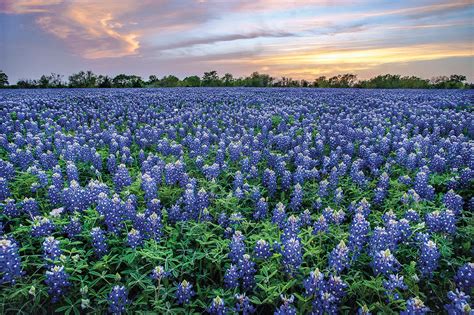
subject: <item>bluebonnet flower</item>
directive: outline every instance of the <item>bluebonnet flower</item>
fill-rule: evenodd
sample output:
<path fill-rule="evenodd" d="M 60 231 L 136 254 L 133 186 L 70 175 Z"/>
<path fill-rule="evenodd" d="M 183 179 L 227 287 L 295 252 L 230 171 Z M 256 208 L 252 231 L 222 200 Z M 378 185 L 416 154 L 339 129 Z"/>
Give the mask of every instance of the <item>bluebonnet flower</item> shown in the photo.
<path fill-rule="evenodd" d="M 4 200 L 11 196 L 9 195 L 11 194 L 8 186 L 8 182 L 6 178 L 0 177 L 0 200 Z"/>
<path fill-rule="evenodd" d="M 117 191 L 121 191 L 124 187 L 129 186 L 132 184 L 132 179 L 125 165 L 126 164 L 120 164 L 117 169 L 113 178 L 113 180 L 115 187 Z"/>
<path fill-rule="evenodd" d="M 272 223 L 273 223 L 278 225 L 280 229 L 282 229 L 284 225 L 286 220 L 286 216 L 285 207 L 280 201 L 276 206 L 277 207 L 273 210 Z"/>
<path fill-rule="evenodd" d="M 71 218 L 69 223 L 63 228 L 63 232 L 67 234 L 68 238 L 72 238 L 71 239 L 75 237 L 81 232 L 82 228 L 82 226 L 78 218 L 76 217 L 72 217 L 74 218 Z"/>
<path fill-rule="evenodd" d="M 261 220 L 265 218 L 267 214 L 268 210 L 268 205 L 264 198 L 259 198 L 261 199 L 257 202 L 253 216 L 255 220 Z"/>
<path fill-rule="evenodd" d="M 428 183 L 429 181 L 429 174 L 425 172 L 421 171 L 416 174 L 414 184 L 414 189 L 419 196 L 424 199 L 431 200 L 434 198 L 434 188 Z"/>
<path fill-rule="evenodd" d="M 300 220 L 297 216 L 293 215 L 291 215 L 287 220 L 284 226 L 284 229 L 282 234 L 280 238 L 281 238 L 282 243 L 289 239 L 292 238 L 297 238 L 300 231 Z"/>
<path fill-rule="evenodd" d="M 35 199 L 31 198 L 24 198 L 22 205 L 23 211 L 30 215 L 32 218 L 40 215 L 39 211 L 39 207 L 37 202 Z"/>
<path fill-rule="evenodd" d="M 18 246 L 14 240 L 5 238 L 1 238 L 0 241 L 0 273 L 1 277 L 0 280 L 0 284 L 9 283 L 14 284 L 17 278 L 21 277 L 22 273 L 21 266 L 21 259 L 19 254 L 19 250 Z"/>
<path fill-rule="evenodd" d="M 389 249 L 379 251 L 374 254 L 373 260 L 371 265 L 376 275 L 381 274 L 386 275 L 397 271 L 400 265 L 397 259 L 392 254 Z"/>
<path fill-rule="evenodd" d="M 437 211 L 437 210 L 427 214 L 425 220 L 427 226 L 429 231 L 433 233 L 436 232 L 443 232 L 449 234 L 453 234 L 456 229 L 455 223 L 456 225 L 456 219 L 455 215 L 453 211 L 449 209 L 444 211 Z"/>
<path fill-rule="evenodd" d="M 367 305 L 364 304 L 364 305 L 358 308 L 357 314 L 360 315 L 370 315 L 372 314 L 367 306 Z"/>
<path fill-rule="evenodd" d="M 227 309 L 225 306 L 224 300 L 218 296 L 213 299 L 211 304 L 210 307 L 207 308 L 207 312 L 212 315 L 224 315 L 227 313 Z"/>
<path fill-rule="evenodd" d="M 152 178 L 150 174 L 146 173 L 142 175 L 142 179 L 141 186 L 144 193 L 145 200 L 150 201 L 156 198 L 157 196 L 157 184 L 154 178 Z"/>
<path fill-rule="evenodd" d="M 71 161 L 67 161 L 66 170 L 66 174 L 68 178 L 69 182 L 70 181 L 74 180 L 78 182 L 79 180 L 79 175 L 78 170 L 75 164 Z"/>
<path fill-rule="evenodd" d="M 166 278 L 170 276 L 170 272 L 166 271 L 163 266 L 156 266 L 152 271 L 150 277 L 154 280 L 158 282 L 158 285 L 164 277 L 165 278 Z"/>
<path fill-rule="evenodd" d="M 112 289 L 108 296 L 108 310 L 111 314 L 118 315 L 122 314 L 126 312 L 126 306 L 130 303 L 128 299 L 128 292 L 125 286 L 116 285 Z"/>
<path fill-rule="evenodd" d="M 191 298 L 195 295 L 195 293 L 193 289 L 193 285 L 188 282 L 184 279 L 178 286 L 176 293 L 176 295 L 177 303 L 181 305 L 183 304 L 187 304 L 189 303 Z"/>
<path fill-rule="evenodd" d="M 418 222 L 420 219 L 419 213 L 412 209 L 410 209 L 406 211 L 405 215 L 405 219 L 406 219 L 412 222 Z"/>
<path fill-rule="evenodd" d="M 469 302 L 470 300 L 470 296 L 461 291 L 457 290 L 454 292 L 452 291 L 448 292 L 447 296 L 451 302 L 450 303 L 445 305 L 444 307 L 448 314 L 449 315 L 457 315 L 472 314 L 472 309 Z"/>
<path fill-rule="evenodd" d="M 440 257 L 440 254 L 437 248 L 436 243 L 431 240 L 426 241 L 428 242 L 423 242 L 421 246 L 421 251 L 418 263 L 421 272 L 423 276 L 431 276 L 433 271 L 437 269 L 438 265 L 438 261 Z"/>
<path fill-rule="evenodd" d="M 267 189 L 269 194 L 269 196 L 273 196 L 276 191 L 277 187 L 277 180 L 276 175 L 274 171 L 269 169 L 267 169 L 264 171 L 263 178 L 263 183 Z"/>
<path fill-rule="evenodd" d="M 329 267 L 333 269 L 336 273 L 340 273 L 349 266 L 349 249 L 345 244 L 345 243 L 342 239 L 341 241 L 332 251 L 329 256 Z"/>
<path fill-rule="evenodd" d="M 302 203 L 303 199 L 303 190 L 300 184 L 298 183 L 297 183 L 294 188 L 294 191 L 293 191 L 290 203 L 290 208 L 294 210 L 298 210 L 300 207 Z"/>
<path fill-rule="evenodd" d="M 233 263 L 237 263 L 242 257 L 245 253 L 245 244 L 244 242 L 245 238 L 240 231 L 235 231 L 234 236 L 233 234 L 231 242 L 229 245 L 230 250 L 229 257 Z"/>
<path fill-rule="evenodd" d="M 240 312 L 244 315 L 249 315 L 254 313 L 255 312 L 255 308 L 251 303 L 248 297 L 243 294 L 236 294 L 235 296 L 236 302 L 235 307 L 235 311 Z"/>
<path fill-rule="evenodd" d="M 294 301 L 294 296 L 292 295 L 289 297 L 283 296 L 282 294 L 281 298 L 283 303 L 274 313 L 274 315 L 296 315 L 296 309 L 292 304 Z"/>
<path fill-rule="evenodd" d="M 32 236 L 34 237 L 38 237 L 47 236 L 52 234 L 54 230 L 54 226 L 53 223 L 47 218 L 38 216 L 34 218 L 33 225 L 31 231 Z"/>
<path fill-rule="evenodd" d="M 134 249 L 142 245 L 143 243 L 143 238 L 139 230 L 134 229 L 132 228 L 130 232 L 128 234 L 127 242 L 130 247 Z"/>
<path fill-rule="evenodd" d="M 258 240 L 255 246 L 254 251 L 255 257 L 263 259 L 266 259 L 272 256 L 270 245 L 269 243 L 262 239 L 261 239 L 259 240 Z"/>
<path fill-rule="evenodd" d="M 466 263 L 458 269 L 457 274 L 456 272 L 455 280 L 458 287 L 465 292 L 470 292 L 474 286 L 474 263 Z"/>
<path fill-rule="evenodd" d="M 404 277 L 402 276 L 392 274 L 388 276 L 388 279 L 383 281 L 383 285 L 385 289 L 385 294 L 395 299 L 399 299 L 401 297 L 397 294 L 399 293 L 394 293 L 396 289 L 404 290 L 408 289 L 408 287 L 404 282 Z"/>
<path fill-rule="evenodd" d="M 316 235 L 320 233 L 325 233 L 328 229 L 329 226 L 326 219 L 323 215 L 320 215 L 318 219 L 314 221 L 313 227 L 312 234 Z"/>
<path fill-rule="evenodd" d="M 316 296 L 320 293 L 320 290 L 324 289 L 326 284 L 325 282 L 324 275 L 317 269 L 315 270 L 310 272 L 310 276 L 303 281 L 303 286 L 305 289 L 305 294 L 307 297 Z"/>
<path fill-rule="evenodd" d="M 357 213 L 354 217 L 353 221 L 350 228 L 349 241 L 349 249 L 356 254 L 359 253 L 362 248 L 366 243 L 368 238 L 368 233 L 370 228 L 370 224 L 361 213 Z"/>
<path fill-rule="evenodd" d="M 337 206 L 338 205 L 342 202 L 343 198 L 343 191 L 339 186 L 335 191 L 334 198 L 334 202 Z"/>
<path fill-rule="evenodd" d="M 283 246 L 282 255 L 284 268 L 286 273 L 292 274 L 299 268 L 302 262 L 302 247 L 299 239 L 293 237 L 283 242 Z"/>
<path fill-rule="evenodd" d="M 14 200 L 10 198 L 8 198 L 5 200 L 5 204 L 3 208 L 3 214 L 12 218 L 16 217 L 20 215 L 20 212 Z"/>
<path fill-rule="evenodd" d="M 48 292 L 52 299 L 51 301 L 54 303 L 58 302 L 60 299 L 66 292 L 69 286 L 71 285 L 69 281 L 69 275 L 65 271 L 63 266 L 53 266 L 50 270 L 46 271 L 46 279 L 45 281 L 48 286 Z"/>
<path fill-rule="evenodd" d="M 311 213 L 308 209 L 305 209 L 301 215 L 300 216 L 300 221 L 302 226 L 310 226 L 312 224 Z"/>
<path fill-rule="evenodd" d="M 234 288 L 238 287 L 239 283 L 240 274 L 238 269 L 236 265 L 231 264 L 229 268 L 226 271 L 224 277 L 224 281 L 225 287 L 230 288 Z"/>
<path fill-rule="evenodd" d="M 106 240 L 105 232 L 98 227 L 94 227 L 91 231 L 92 244 L 96 255 L 99 258 L 108 253 L 108 246 Z"/>
<path fill-rule="evenodd" d="M 255 284 L 255 272 L 256 274 L 255 263 L 250 259 L 250 255 L 246 254 L 244 254 L 240 260 L 239 259 L 238 265 L 240 273 L 240 277 L 241 277 L 244 290 L 251 290 Z"/>
<path fill-rule="evenodd" d="M 55 237 L 49 236 L 51 237 L 46 237 L 43 243 L 43 251 L 44 253 L 43 258 L 47 261 L 49 260 L 53 262 L 57 261 L 60 257 L 62 253 L 62 252 L 59 246 L 59 241 L 54 238 Z"/>
<path fill-rule="evenodd" d="M 422 300 L 421 300 L 417 297 L 408 300 L 406 304 L 406 310 L 401 312 L 400 311 L 400 315 L 422 315 L 427 314 L 430 310 L 429 308 L 425 306 Z"/>
<path fill-rule="evenodd" d="M 444 195 L 443 199 L 444 205 L 445 205 L 447 209 L 452 210 L 455 214 L 459 214 L 462 210 L 463 206 L 463 200 L 461 196 L 457 194 L 451 189 Z"/>

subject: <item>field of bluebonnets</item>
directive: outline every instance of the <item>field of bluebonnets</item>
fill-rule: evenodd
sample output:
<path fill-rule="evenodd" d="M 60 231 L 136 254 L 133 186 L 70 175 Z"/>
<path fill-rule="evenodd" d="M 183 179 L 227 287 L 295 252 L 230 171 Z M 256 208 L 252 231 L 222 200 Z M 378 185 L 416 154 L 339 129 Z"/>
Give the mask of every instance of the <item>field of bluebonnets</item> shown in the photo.
<path fill-rule="evenodd" d="M 140 311 L 174 314 L 189 313 L 293 314 L 380 313 L 424 314 L 429 313 L 469 314 L 474 279 L 473 242 L 474 115 L 472 91 L 406 90 L 192 89 L 0 91 L 0 246 L 0 313 L 130 313 Z"/>

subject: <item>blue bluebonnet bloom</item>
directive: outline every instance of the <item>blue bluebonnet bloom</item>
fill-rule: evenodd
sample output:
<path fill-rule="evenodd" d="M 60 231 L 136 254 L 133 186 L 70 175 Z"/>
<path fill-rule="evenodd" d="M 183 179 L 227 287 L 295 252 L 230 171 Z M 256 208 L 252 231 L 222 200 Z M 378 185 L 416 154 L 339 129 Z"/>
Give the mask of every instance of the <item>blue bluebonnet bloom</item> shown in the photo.
<path fill-rule="evenodd" d="M 8 182 L 6 178 L 0 177 L 0 200 L 4 200 L 11 196 L 10 195 L 10 190 L 8 186 Z"/>
<path fill-rule="evenodd" d="M 176 293 L 176 295 L 177 303 L 181 305 L 182 304 L 187 304 L 189 303 L 191 298 L 195 295 L 195 293 L 193 289 L 193 285 L 188 282 L 184 279 L 178 286 Z"/>
<path fill-rule="evenodd" d="M 48 286 L 48 292 L 52 299 L 50 300 L 54 303 L 58 302 L 60 299 L 66 292 L 69 286 L 71 285 L 69 281 L 69 275 L 65 271 L 63 266 L 53 266 L 50 270 L 46 271 L 46 279 L 45 281 Z"/>
<path fill-rule="evenodd" d="M 256 203 L 255 210 L 253 216 L 255 220 L 261 220 L 265 218 L 267 214 L 268 210 L 268 205 L 265 199 L 264 198 L 260 198 L 260 200 Z"/>
<path fill-rule="evenodd" d="M 249 315 L 254 313 L 255 312 L 255 308 L 251 303 L 248 297 L 243 294 L 236 294 L 235 297 L 236 301 L 235 306 L 235 311 L 240 312 L 244 315 Z"/>
<path fill-rule="evenodd" d="M 462 210 L 463 206 L 463 200 L 461 196 L 457 194 L 451 189 L 444 195 L 443 199 L 444 205 L 445 205 L 447 209 L 452 210 L 455 214 L 459 214 Z"/>
<path fill-rule="evenodd" d="M 408 300 L 406 304 L 406 310 L 399 313 L 402 315 L 422 315 L 427 314 L 430 310 L 429 308 L 425 306 L 422 300 L 417 297 Z"/>
<path fill-rule="evenodd" d="M 283 248 L 282 252 L 283 264 L 286 273 L 292 274 L 299 268 L 302 262 L 302 247 L 299 239 L 294 237 L 283 242 Z"/>
<path fill-rule="evenodd" d="M 17 278 L 21 277 L 22 273 L 21 266 L 21 259 L 19 254 L 19 250 L 18 246 L 14 240 L 5 238 L 1 238 L 0 241 L 0 272 L 1 276 L 0 281 L 1 284 L 5 283 L 9 283 L 14 284 Z"/>
<path fill-rule="evenodd" d="M 345 243 L 342 239 L 341 241 L 332 251 L 329 256 L 329 267 L 333 269 L 336 273 L 340 273 L 349 266 L 349 249 L 345 244 Z"/>
<path fill-rule="evenodd" d="M 282 294 L 281 298 L 283 303 L 274 313 L 274 315 L 296 315 L 296 309 L 292 304 L 294 301 L 294 296 L 292 295 L 289 297 L 283 296 Z"/>
<path fill-rule="evenodd" d="M 455 214 L 452 210 L 448 210 L 442 211 L 437 211 L 437 210 L 427 214 L 425 220 L 427 226 L 430 232 L 434 233 L 435 232 L 443 232 L 449 234 L 453 234 L 456 229 L 455 223 L 456 225 L 456 219 Z"/>
<path fill-rule="evenodd" d="M 117 169 L 113 178 L 114 184 L 117 191 L 121 191 L 123 188 L 132 184 L 132 179 L 125 164 L 120 164 Z"/>
<path fill-rule="evenodd" d="M 410 209 L 406 211 L 405 215 L 405 219 L 406 219 L 412 222 L 418 222 L 420 219 L 419 213 L 412 209 Z"/>
<path fill-rule="evenodd" d="M 150 276 L 151 278 L 159 283 L 160 283 L 163 278 L 166 278 L 170 276 L 170 272 L 166 271 L 163 266 L 156 266 L 152 271 Z"/>
<path fill-rule="evenodd" d="M 320 215 L 318 219 L 314 221 L 313 227 L 312 234 L 316 235 L 320 233 L 325 233 L 328 229 L 329 226 L 327 222 L 325 217 L 322 215 Z"/>
<path fill-rule="evenodd" d="M 67 234 L 68 238 L 72 238 L 71 239 L 75 237 L 81 232 L 82 228 L 81 222 L 80 222 L 79 218 L 75 217 L 73 217 L 69 223 L 63 228 L 63 232 Z"/>
<path fill-rule="evenodd" d="M 474 286 L 474 263 L 466 263 L 458 269 L 457 274 L 456 272 L 455 280 L 458 287 L 465 292 L 470 292 Z"/>
<path fill-rule="evenodd" d="M 361 213 L 357 213 L 354 217 L 353 221 L 350 228 L 349 241 L 349 248 L 357 257 L 357 253 L 359 253 L 362 248 L 366 243 L 368 238 L 368 234 L 370 227 L 369 223 Z"/>
<path fill-rule="evenodd" d="M 229 268 L 226 271 L 224 277 L 224 281 L 225 287 L 230 288 L 234 288 L 238 287 L 239 283 L 240 274 L 238 269 L 236 265 L 232 264 L 231 264 Z"/>
<path fill-rule="evenodd" d="M 423 276 L 431 276 L 433 271 L 437 269 L 438 265 L 438 261 L 440 257 L 440 254 L 437 248 L 436 243 L 431 240 L 426 241 L 428 242 L 423 242 L 421 246 L 420 256 L 418 263 L 419 268 Z"/>
<path fill-rule="evenodd" d="M 320 292 L 320 290 L 324 289 L 325 285 L 326 285 L 325 281 L 324 276 L 318 269 L 315 270 L 310 272 L 310 276 L 303 281 L 303 286 L 305 289 L 305 295 L 308 297 L 317 296 Z"/>
<path fill-rule="evenodd" d="M 24 199 L 21 204 L 22 204 L 23 211 L 25 212 L 32 218 L 40 215 L 39 208 L 38 204 L 36 200 L 32 198 L 24 198 Z"/>
<path fill-rule="evenodd" d="M 375 253 L 371 264 L 375 274 L 377 275 L 380 274 L 387 275 L 394 272 L 398 270 L 400 265 L 397 259 L 392 254 L 389 249 L 387 249 Z"/>
<path fill-rule="evenodd" d="M 238 266 L 239 270 L 242 281 L 243 287 L 246 291 L 250 290 L 254 287 L 255 283 L 255 272 L 256 274 L 255 264 L 251 259 L 250 255 L 246 254 L 244 254 L 240 260 L 239 259 Z"/>
<path fill-rule="evenodd" d="M 390 275 L 389 275 L 387 280 L 384 280 L 383 285 L 385 289 L 385 294 L 395 299 L 399 299 L 401 297 L 395 291 L 396 289 L 405 290 L 409 287 L 404 283 L 404 277 L 402 276 L 392 274 Z"/>
<path fill-rule="evenodd" d="M 96 255 L 99 258 L 108 253 L 108 247 L 105 234 L 103 230 L 98 227 L 94 227 L 91 231 L 92 244 Z"/>
<path fill-rule="evenodd" d="M 3 214 L 12 218 L 16 217 L 20 215 L 20 212 L 16 204 L 14 199 L 8 198 L 5 200 L 5 204 L 3 208 Z"/>
<path fill-rule="evenodd" d="M 31 231 L 32 236 L 35 237 L 39 237 L 51 235 L 55 228 L 52 222 L 47 218 L 38 216 L 34 218 L 33 225 Z"/>
<path fill-rule="evenodd" d="M 116 285 L 112 289 L 108 296 L 108 311 L 112 314 L 116 315 L 116 314 L 120 315 L 126 312 L 126 306 L 130 303 L 128 299 L 128 292 L 125 286 Z"/>
<path fill-rule="evenodd" d="M 284 242 L 292 238 L 297 238 L 300 231 L 300 228 L 301 224 L 300 220 L 297 216 L 293 215 L 291 215 L 287 220 L 285 224 L 284 225 L 283 233 L 282 233 L 280 238 L 282 242 Z"/>
<path fill-rule="evenodd" d="M 284 225 L 286 220 L 286 216 L 285 207 L 283 204 L 284 203 L 279 202 L 273 211 L 272 222 L 273 223 L 278 225 L 280 229 L 282 229 Z"/>
<path fill-rule="evenodd" d="M 470 305 L 470 296 L 461 291 L 457 290 L 455 292 L 451 291 L 447 294 L 450 303 L 445 305 L 444 307 L 448 314 L 449 315 L 455 315 L 472 314 L 473 311 Z"/>
<path fill-rule="evenodd" d="M 227 313 L 227 309 L 225 306 L 224 300 L 218 296 L 212 300 L 212 301 L 211 305 L 207 308 L 207 312 L 212 315 L 224 315 Z"/>
<path fill-rule="evenodd" d="M 245 244 L 244 242 L 245 238 L 240 231 L 235 231 L 234 236 L 233 234 L 231 242 L 229 245 L 230 250 L 229 255 L 229 257 L 233 263 L 237 263 L 242 257 L 245 253 Z"/>
<path fill-rule="evenodd" d="M 305 226 L 303 227 L 310 226 L 312 223 L 311 212 L 307 209 L 306 209 L 300 214 L 300 218 L 301 226 Z"/>
<path fill-rule="evenodd" d="M 55 261 L 59 260 L 60 256 L 61 256 L 62 252 L 59 246 L 59 241 L 54 238 L 55 237 L 49 236 L 51 237 L 46 237 L 43 243 L 43 253 L 44 251 L 43 257 L 45 261 L 49 263 L 49 261 L 55 262 Z"/>
<path fill-rule="evenodd" d="M 130 232 L 128 234 L 127 242 L 130 247 L 134 249 L 143 244 L 143 238 L 140 232 L 140 231 L 137 230 L 132 228 Z"/>
<path fill-rule="evenodd" d="M 272 256 L 270 245 L 269 243 L 262 239 L 261 239 L 259 240 L 258 240 L 254 248 L 254 251 L 255 257 L 259 258 L 266 259 Z"/>
<path fill-rule="evenodd" d="M 294 188 L 294 190 L 292 194 L 290 204 L 290 208 L 294 210 L 299 210 L 303 200 L 303 190 L 300 184 L 298 183 L 297 183 Z"/>

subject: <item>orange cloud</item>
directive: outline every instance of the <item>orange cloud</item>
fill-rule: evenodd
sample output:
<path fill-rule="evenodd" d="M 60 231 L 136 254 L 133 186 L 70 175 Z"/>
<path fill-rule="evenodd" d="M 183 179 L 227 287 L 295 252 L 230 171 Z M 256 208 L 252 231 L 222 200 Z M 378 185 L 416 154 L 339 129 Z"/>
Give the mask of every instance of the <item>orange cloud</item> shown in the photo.
<path fill-rule="evenodd" d="M 426 61 L 454 57 L 469 57 L 474 56 L 474 52 L 471 43 L 451 43 L 444 45 L 438 45 L 432 44 L 397 47 L 374 48 L 360 49 L 313 49 L 313 50 L 279 53 L 274 55 L 254 56 L 250 58 L 233 59 L 217 58 L 208 62 L 212 64 L 246 64 L 255 69 L 271 69 L 269 74 L 288 76 L 295 76 L 300 78 L 311 79 L 318 75 L 324 74 L 348 72 L 355 72 L 370 69 L 384 64 L 395 63 L 407 63 L 417 61 Z"/>

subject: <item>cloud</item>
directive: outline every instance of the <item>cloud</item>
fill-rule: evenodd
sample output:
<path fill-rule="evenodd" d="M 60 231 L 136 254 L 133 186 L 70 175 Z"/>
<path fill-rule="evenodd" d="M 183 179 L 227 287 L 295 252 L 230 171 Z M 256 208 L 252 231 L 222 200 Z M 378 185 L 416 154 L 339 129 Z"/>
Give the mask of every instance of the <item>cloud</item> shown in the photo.
<path fill-rule="evenodd" d="M 196 38 L 180 41 L 177 42 L 154 47 L 155 49 L 160 50 L 169 50 L 179 48 L 191 47 L 197 45 L 202 45 L 218 43 L 223 42 L 229 42 L 239 40 L 249 39 L 264 38 L 272 38 L 293 37 L 298 35 L 289 32 L 267 31 L 256 31 L 254 32 L 239 34 L 212 35 L 206 37 Z"/>
<path fill-rule="evenodd" d="M 2 0 L 0 3 L 0 12 L 10 14 L 21 14 L 36 13 L 47 12 L 51 6 L 57 5 L 63 2 L 63 0 Z"/>

